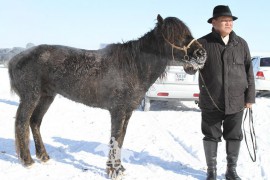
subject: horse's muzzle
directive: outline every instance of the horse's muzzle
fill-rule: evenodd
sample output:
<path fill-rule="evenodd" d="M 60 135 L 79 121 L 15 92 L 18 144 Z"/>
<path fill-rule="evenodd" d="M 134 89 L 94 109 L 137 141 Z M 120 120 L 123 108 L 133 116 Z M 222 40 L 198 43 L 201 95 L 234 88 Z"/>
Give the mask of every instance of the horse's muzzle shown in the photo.
<path fill-rule="evenodd" d="M 189 62 L 187 62 L 188 64 L 194 68 L 194 70 L 201 69 L 204 67 L 205 62 L 207 58 L 207 54 L 205 50 L 203 48 L 199 48 L 201 49 L 198 49 L 194 51 L 192 56 Z"/>

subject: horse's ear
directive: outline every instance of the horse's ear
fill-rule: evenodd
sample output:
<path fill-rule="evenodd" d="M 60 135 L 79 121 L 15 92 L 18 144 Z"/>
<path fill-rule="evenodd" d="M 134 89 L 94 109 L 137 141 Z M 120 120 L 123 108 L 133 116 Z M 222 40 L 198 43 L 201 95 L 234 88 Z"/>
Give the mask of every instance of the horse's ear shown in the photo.
<path fill-rule="evenodd" d="M 160 15 L 159 13 L 157 16 L 157 19 L 159 24 L 163 24 L 163 19 Z"/>

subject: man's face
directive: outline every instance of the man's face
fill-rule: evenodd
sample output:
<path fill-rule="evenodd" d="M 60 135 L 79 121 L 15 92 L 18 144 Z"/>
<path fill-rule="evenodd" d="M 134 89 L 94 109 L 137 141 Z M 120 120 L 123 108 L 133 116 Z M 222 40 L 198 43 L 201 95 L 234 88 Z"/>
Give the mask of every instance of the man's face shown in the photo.
<path fill-rule="evenodd" d="M 233 27 L 233 21 L 232 17 L 226 16 L 222 16 L 212 20 L 212 24 L 214 28 L 217 32 L 219 32 L 222 37 L 227 36 L 232 31 Z"/>

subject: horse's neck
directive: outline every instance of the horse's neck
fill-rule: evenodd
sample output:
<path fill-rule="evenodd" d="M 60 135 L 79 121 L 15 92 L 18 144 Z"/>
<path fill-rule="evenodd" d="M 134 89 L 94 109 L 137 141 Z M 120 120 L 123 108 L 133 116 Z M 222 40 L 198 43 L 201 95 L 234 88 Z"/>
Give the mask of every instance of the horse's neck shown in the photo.
<path fill-rule="evenodd" d="M 165 69 L 169 60 L 168 58 L 163 55 L 163 51 L 161 43 L 165 43 L 157 40 L 161 38 L 156 38 L 156 36 L 148 34 L 139 39 L 136 43 L 135 41 L 134 44 L 135 46 L 137 42 L 138 44 L 137 45 L 140 52 L 140 53 L 137 54 L 139 55 L 137 64 L 138 70 L 139 74 L 140 72 L 140 77 L 143 81 L 147 81 L 149 84 L 153 84 L 156 80 L 157 78 L 161 76 Z M 153 30 L 152 32 L 148 32 L 150 33 L 154 33 Z"/>
<path fill-rule="evenodd" d="M 161 38 L 156 38 L 152 32 L 148 32 L 145 36 L 142 37 L 137 40 L 127 42 L 123 44 L 113 44 L 102 50 L 101 51 L 108 55 L 111 54 L 111 61 L 106 60 L 105 64 L 112 63 L 112 65 L 107 65 L 111 68 L 115 67 L 122 69 L 123 76 L 128 77 L 137 78 L 140 82 L 140 84 L 145 84 L 145 88 L 149 88 L 149 86 L 155 82 L 155 81 L 165 70 L 168 60 L 164 55 L 162 47 L 162 42 L 157 40 Z"/>

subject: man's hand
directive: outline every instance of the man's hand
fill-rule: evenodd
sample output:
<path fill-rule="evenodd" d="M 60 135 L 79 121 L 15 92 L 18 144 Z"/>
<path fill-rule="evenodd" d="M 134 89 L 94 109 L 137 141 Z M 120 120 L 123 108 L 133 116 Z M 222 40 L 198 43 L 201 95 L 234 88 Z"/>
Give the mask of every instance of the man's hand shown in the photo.
<path fill-rule="evenodd" d="M 250 108 L 251 110 L 252 106 L 252 103 L 246 103 L 245 107 L 248 108 Z"/>

